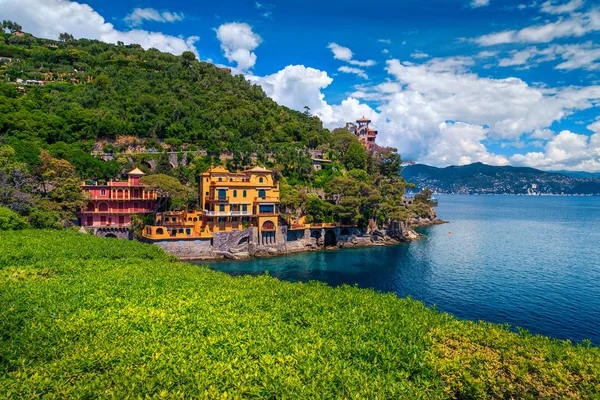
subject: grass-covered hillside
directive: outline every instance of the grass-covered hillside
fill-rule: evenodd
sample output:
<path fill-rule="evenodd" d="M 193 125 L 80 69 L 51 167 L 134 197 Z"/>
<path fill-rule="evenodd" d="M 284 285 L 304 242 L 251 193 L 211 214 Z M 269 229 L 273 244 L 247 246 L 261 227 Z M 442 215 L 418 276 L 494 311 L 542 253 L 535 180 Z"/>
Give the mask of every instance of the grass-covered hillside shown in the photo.
<path fill-rule="evenodd" d="M 285 283 L 269 277 L 235 277 L 175 261 L 157 247 L 126 241 L 108 240 L 67 231 L 17 231 L 0 233 L 0 398 L 89 398 L 93 397 L 130 398 L 256 397 L 283 398 L 597 398 L 600 394 L 600 349 L 512 332 L 498 325 L 460 321 L 410 300 L 351 287 L 330 288 L 322 284 Z"/>

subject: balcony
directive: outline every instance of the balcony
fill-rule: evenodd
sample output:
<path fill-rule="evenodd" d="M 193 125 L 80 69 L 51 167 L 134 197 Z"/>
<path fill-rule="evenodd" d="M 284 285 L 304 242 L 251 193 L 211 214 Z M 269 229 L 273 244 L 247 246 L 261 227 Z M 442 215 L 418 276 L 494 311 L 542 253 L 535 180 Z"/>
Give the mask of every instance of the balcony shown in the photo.
<path fill-rule="evenodd" d="M 226 216 L 248 216 L 252 215 L 252 211 L 203 211 L 204 215 L 207 216 L 215 216 L 219 217 Z"/>
<path fill-rule="evenodd" d="M 277 202 L 278 204 L 279 200 L 280 202 L 279 197 L 275 196 L 264 196 L 262 197 L 256 197 L 255 196 L 254 201 L 258 203 L 267 202 L 273 203 Z"/>
<path fill-rule="evenodd" d="M 229 196 L 209 196 L 208 198 L 207 196 L 207 201 L 214 202 L 229 202 Z"/>

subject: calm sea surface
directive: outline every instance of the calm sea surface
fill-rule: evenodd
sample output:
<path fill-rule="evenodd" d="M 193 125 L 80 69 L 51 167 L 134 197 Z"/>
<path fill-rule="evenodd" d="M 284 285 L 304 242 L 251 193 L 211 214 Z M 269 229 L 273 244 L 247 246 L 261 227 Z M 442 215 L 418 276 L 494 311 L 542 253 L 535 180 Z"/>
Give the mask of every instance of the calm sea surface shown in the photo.
<path fill-rule="evenodd" d="M 465 319 L 489 321 L 523 327 L 534 333 L 578 341 L 588 338 L 596 345 L 600 345 L 600 197 L 523 197 L 501 196 L 441 196 L 437 214 L 451 223 L 423 229 L 424 239 L 412 243 L 385 247 L 302 253 L 284 257 L 243 261 L 213 262 L 210 267 L 232 274 L 269 274 L 283 280 L 300 281 L 320 280 L 333 286 L 347 284 L 389 292 L 395 292 L 402 297 L 409 296 Z"/>

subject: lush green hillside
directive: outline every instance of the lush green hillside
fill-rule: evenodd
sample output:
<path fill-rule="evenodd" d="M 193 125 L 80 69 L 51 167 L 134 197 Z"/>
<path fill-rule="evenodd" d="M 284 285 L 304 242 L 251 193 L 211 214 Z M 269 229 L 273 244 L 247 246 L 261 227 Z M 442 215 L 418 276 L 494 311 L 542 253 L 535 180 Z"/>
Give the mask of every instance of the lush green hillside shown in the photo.
<path fill-rule="evenodd" d="M 163 398 L 222 397 L 317 398 L 586 398 L 600 396 L 600 351 L 596 348 L 511 332 L 504 326 L 463 321 L 424 307 L 420 302 L 351 287 L 330 288 L 322 284 L 285 283 L 269 277 L 236 277 L 173 261 L 157 247 L 132 242 L 101 239 L 72 232 L 24 231 L 0 233 L 0 398 L 159 397 Z"/>
<path fill-rule="evenodd" d="M 532 168 L 504 166 L 492 166 L 480 163 L 475 163 L 469 165 L 440 168 L 420 164 L 404 167 L 402 174 L 407 181 L 413 182 L 420 188 L 429 188 L 437 192 L 450 193 L 484 194 L 488 193 L 499 194 L 505 193 L 514 194 L 526 194 L 533 184 L 537 185 L 537 192 L 547 194 L 600 194 L 600 179 L 592 177 L 572 176 L 560 173 L 550 173 Z"/>
<path fill-rule="evenodd" d="M 260 86 L 250 84 L 240 75 L 236 76 L 209 63 L 196 61 L 192 53 L 176 56 L 153 49 L 146 51 L 135 45 L 125 46 L 84 39 L 59 42 L 30 36 L 20 37 L 0 33 L 0 57 L 5 57 L 0 74 L 4 78 L 0 90 L 0 135 L 15 136 L 29 140 L 36 139 L 45 143 L 65 142 L 70 143 L 129 135 L 140 138 L 175 139 L 174 143 L 195 143 L 210 151 L 233 150 L 233 146 L 243 144 L 245 139 L 268 148 L 278 143 L 298 142 L 315 146 L 327 139 L 328 131 L 323 129 L 319 120 L 279 105 L 267 97 Z M 25 86 L 25 95 L 17 90 L 16 79 L 46 80 L 45 87 Z"/>

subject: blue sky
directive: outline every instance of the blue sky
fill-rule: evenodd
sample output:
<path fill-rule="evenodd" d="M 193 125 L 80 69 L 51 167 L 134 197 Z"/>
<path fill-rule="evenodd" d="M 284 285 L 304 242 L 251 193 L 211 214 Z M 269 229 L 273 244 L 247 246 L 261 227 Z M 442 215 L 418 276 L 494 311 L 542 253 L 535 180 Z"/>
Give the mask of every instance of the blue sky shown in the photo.
<path fill-rule="evenodd" d="M 325 1 L 308 0 L 301 2 L 232 0 L 225 2 L 94 0 L 83 3 L 65 0 L 0 0 L 0 17 L 17 20 L 30 33 L 51 38 L 66 30 L 75 36 L 137 43 L 177 54 L 191 49 L 203 60 L 230 67 L 261 86 L 276 102 L 300 110 L 307 104 L 329 129 L 366 115 L 379 131 L 379 143 L 398 147 L 404 158 L 440 166 L 481 161 L 491 164 L 532 166 L 542 169 L 600 171 L 600 3 L 591 0 L 525 1 L 489 0 Z"/>

